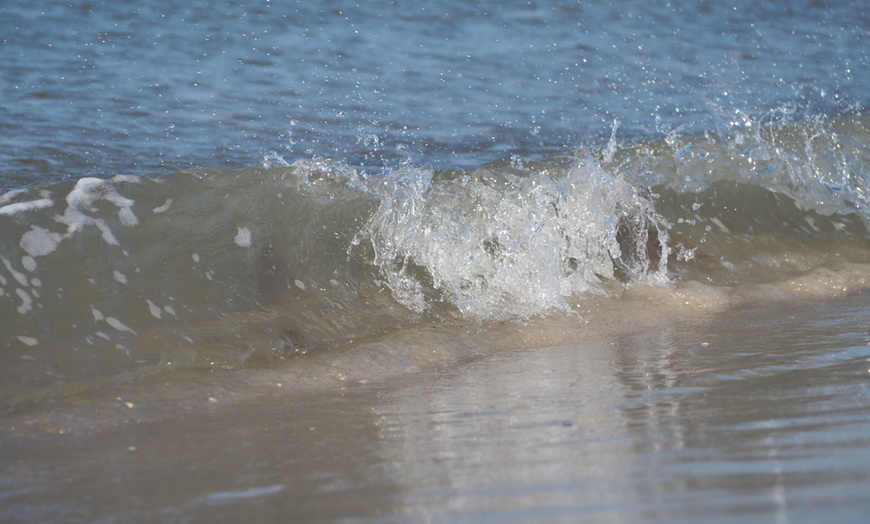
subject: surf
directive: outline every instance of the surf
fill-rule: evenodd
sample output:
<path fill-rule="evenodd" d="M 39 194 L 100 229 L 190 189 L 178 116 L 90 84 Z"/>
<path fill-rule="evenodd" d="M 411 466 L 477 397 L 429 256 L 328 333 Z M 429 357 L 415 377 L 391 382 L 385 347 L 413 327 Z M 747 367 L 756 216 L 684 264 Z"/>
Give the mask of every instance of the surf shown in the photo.
<path fill-rule="evenodd" d="M 0 338 L 4 410 L 34 397 L 57 395 L 181 369 L 227 370 L 278 365 L 420 330 L 421 326 L 471 324 L 481 329 L 504 322 L 522 324 L 554 316 L 574 319 L 580 330 L 596 306 L 646 295 L 651 308 L 663 302 L 703 309 L 788 287 L 823 296 L 834 287 L 847 293 L 865 288 L 868 253 L 868 119 L 863 111 L 801 119 L 779 110 L 715 131 L 669 135 L 655 140 L 623 143 L 615 124 L 607 147 L 524 158 L 514 157 L 474 168 L 437 170 L 409 162 L 373 169 L 321 157 L 291 161 L 271 152 L 258 165 L 238 171 L 195 169 L 153 178 L 122 175 L 29 186 L 0 195 Z"/>

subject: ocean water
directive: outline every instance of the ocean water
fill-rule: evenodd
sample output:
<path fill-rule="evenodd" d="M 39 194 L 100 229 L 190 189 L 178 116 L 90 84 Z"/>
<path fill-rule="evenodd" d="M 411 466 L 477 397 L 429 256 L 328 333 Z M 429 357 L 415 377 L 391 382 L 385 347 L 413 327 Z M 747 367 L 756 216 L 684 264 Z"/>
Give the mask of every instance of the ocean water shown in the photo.
<path fill-rule="evenodd" d="M 91 491 L 63 497 L 47 477 L 112 480 L 112 474 L 85 461 L 107 444 L 162 431 L 196 410 L 203 439 L 216 439 L 195 460 L 235 446 L 232 428 L 262 416 L 306 421 L 283 429 L 310 444 L 289 451 L 301 463 L 309 518 L 420 520 L 633 520 L 770 518 L 800 521 L 804 485 L 820 490 L 820 505 L 845 520 L 863 521 L 870 509 L 856 494 L 870 487 L 867 317 L 870 272 L 870 126 L 868 108 L 870 10 L 860 2 L 541 3 L 505 2 L 498 6 L 446 0 L 416 5 L 387 2 L 68 2 L 49 5 L 4 1 L 0 15 L 0 489 L 3 520 L 112 520 L 160 514 L 173 521 L 208 516 L 216 504 L 270 518 L 293 516 L 299 505 L 265 503 L 292 489 L 267 460 L 235 457 L 213 475 L 239 481 L 198 493 L 196 475 L 174 474 L 176 499 L 146 496 L 157 486 L 148 469 L 172 470 L 173 444 L 161 438 L 146 457 L 122 453 L 111 461 L 132 461 L 114 501 L 130 503 L 124 485 L 142 496 L 129 513 Z M 473 426 L 438 435 L 421 430 L 448 417 L 478 421 L 484 448 L 446 445 Z M 794 440 L 764 449 L 792 453 L 789 463 L 729 445 L 752 446 L 759 427 Z M 556 445 L 576 467 L 599 468 L 581 479 L 558 467 L 535 468 L 536 454 Z M 344 513 L 326 509 L 362 484 L 384 505 L 364 496 Z M 338 471 L 331 488 L 320 476 L 335 455 L 347 456 L 355 471 Z M 540 385 L 526 367 L 573 370 Z M 606 447 L 595 460 L 596 430 L 628 444 Z M 257 447 L 277 452 L 281 438 L 245 436 Z M 671 473 L 670 483 L 651 485 L 651 467 Z M 786 391 L 796 410 L 779 412 L 777 390 Z M 502 448 L 520 457 L 515 466 L 494 462 Z M 334 420 L 347 420 L 364 435 L 355 441 Z M 543 397 L 548 423 L 527 410 Z M 504 431 L 525 419 L 534 432 Z M 56 460 L 70 443 L 77 439 L 71 460 Z M 485 475 L 467 475 L 482 455 Z M 317 436 L 299 432 L 322 425 L 332 429 Z M 322 442 L 331 453 L 307 455 Z M 588 374 L 598 364 L 607 380 Z M 802 401 L 825 409 L 800 411 Z"/>

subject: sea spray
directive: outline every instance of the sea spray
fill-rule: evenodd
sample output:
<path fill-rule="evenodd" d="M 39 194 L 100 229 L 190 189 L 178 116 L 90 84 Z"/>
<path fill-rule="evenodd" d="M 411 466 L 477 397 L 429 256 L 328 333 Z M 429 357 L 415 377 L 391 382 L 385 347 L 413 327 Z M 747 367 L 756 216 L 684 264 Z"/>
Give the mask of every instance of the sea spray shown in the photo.
<path fill-rule="evenodd" d="M 435 304 L 451 304 L 464 317 L 480 319 L 508 319 L 571 310 L 571 301 L 586 293 L 601 293 L 618 271 L 633 281 L 650 280 L 664 282 L 668 254 L 667 233 L 651 202 L 622 178 L 608 174 L 590 157 L 574 159 L 566 169 L 557 164 L 517 168 L 503 165 L 486 166 L 472 172 L 435 177 L 422 170 L 395 171 L 390 178 L 374 186 L 383 203 L 359 236 L 372 243 L 375 262 L 397 301 L 415 311 L 423 312 Z M 651 243 L 656 254 L 654 263 L 647 250 Z"/>

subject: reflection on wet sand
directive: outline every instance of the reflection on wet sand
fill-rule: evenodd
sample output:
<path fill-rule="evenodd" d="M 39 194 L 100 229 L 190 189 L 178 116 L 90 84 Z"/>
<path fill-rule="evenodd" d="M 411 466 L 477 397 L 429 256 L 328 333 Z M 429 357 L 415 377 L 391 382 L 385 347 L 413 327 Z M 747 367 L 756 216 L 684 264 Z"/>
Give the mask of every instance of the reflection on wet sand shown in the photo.
<path fill-rule="evenodd" d="M 247 398 L 212 398 L 202 404 L 152 405 L 151 410 L 166 409 L 165 417 L 102 426 L 73 434 L 13 438 L 7 427 L 0 434 L 0 521 L 95 521 L 280 520 L 380 522 L 441 521 L 532 521 L 695 522 L 705 520 L 819 521 L 861 522 L 869 510 L 865 495 L 870 482 L 870 416 L 867 381 L 870 335 L 865 332 L 867 297 L 858 296 L 825 303 L 792 304 L 777 311 L 765 305 L 724 313 L 709 321 L 664 322 L 656 329 L 626 329 L 570 345 L 496 352 L 455 365 L 389 378 L 377 383 L 308 390 L 269 387 Z"/>
<path fill-rule="evenodd" d="M 696 521 L 703 518 L 761 517 L 783 523 L 829 515 L 848 521 L 869 511 L 860 493 L 870 484 L 869 421 L 865 381 L 868 335 L 854 348 L 841 337 L 843 308 L 804 305 L 779 314 L 777 330 L 763 331 L 759 308 L 732 313 L 710 324 L 706 332 L 678 324 L 654 333 L 638 333 L 606 338 L 582 345 L 497 354 L 442 374 L 439 378 L 387 391 L 375 409 L 388 464 L 404 498 L 396 511 L 411 520 L 449 518 L 460 515 L 498 520 L 567 520 L 581 515 L 597 521 Z"/>
<path fill-rule="evenodd" d="M 496 519 L 570 514 L 583 508 L 616 511 L 627 481 L 621 474 L 630 466 L 630 441 L 610 438 L 620 432 L 618 384 L 613 381 L 612 348 L 606 339 L 583 346 L 520 351 L 496 355 L 448 372 L 421 387 L 403 388 L 382 395 L 382 404 L 376 408 L 383 441 L 399 485 L 403 486 L 405 517 L 419 517 L 486 513 Z"/>

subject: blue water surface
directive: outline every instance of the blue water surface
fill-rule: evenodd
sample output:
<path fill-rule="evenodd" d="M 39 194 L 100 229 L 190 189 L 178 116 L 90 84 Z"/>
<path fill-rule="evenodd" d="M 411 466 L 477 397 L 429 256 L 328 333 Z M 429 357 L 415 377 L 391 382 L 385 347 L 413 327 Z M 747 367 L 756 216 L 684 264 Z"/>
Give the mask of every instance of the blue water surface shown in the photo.
<path fill-rule="evenodd" d="M 512 155 L 534 156 L 605 143 L 616 118 L 622 140 L 658 137 L 672 131 L 706 131 L 741 122 L 746 114 L 777 108 L 824 114 L 866 104 L 870 64 L 865 43 L 870 29 L 870 16 L 864 2 L 759 2 L 753 1 L 669 3 L 636 0 L 609 3 L 512 1 L 496 3 L 443 0 L 421 3 L 378 1 L 357 2 L 73 1 L 47 3 L 11 0 L 0 7 L 0 188 L 8 189 L 34 182 L 112 173 L 159 175 L 187 167 L 235 168 L 254 165 L 271 149 L 291 159 L 323 156 L 375 167 L 407 160 L 437 167 L 468 167 Z"/>

